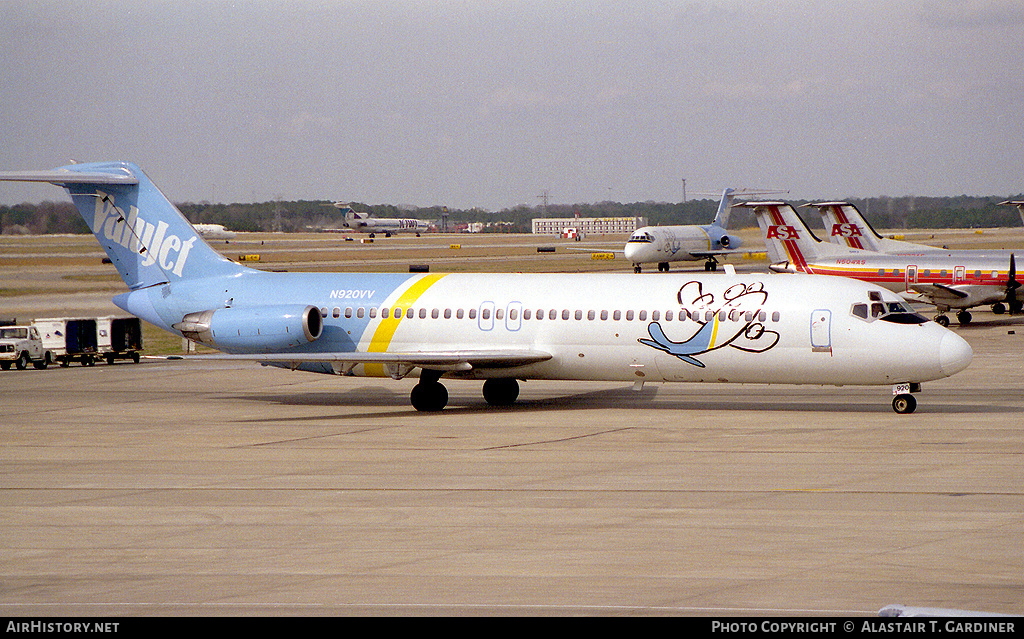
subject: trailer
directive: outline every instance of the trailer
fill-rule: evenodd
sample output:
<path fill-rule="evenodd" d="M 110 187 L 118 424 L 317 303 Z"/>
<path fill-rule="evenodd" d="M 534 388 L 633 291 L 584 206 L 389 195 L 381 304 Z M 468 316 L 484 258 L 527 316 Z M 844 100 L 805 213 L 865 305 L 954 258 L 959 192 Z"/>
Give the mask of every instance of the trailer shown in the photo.
<path fill-rule="evenodd" d="M 96 319 L 97 331 L 97 351 L 98 357 L 105 359 L 108 364 L 113 364 L 116 359 L 129 359 L 138 364 L 141 356 L 140 352 L 143 350 L 141 320 L 136 317 L 101 317 Z"/>
<path fill-rule="evenodd" d="M 74 361 L 80 362 L 84 367 L 94 365 L 98 355 L 97 336 L 97 320 L 93 318 L 43 318 L 33 320 L 32 325 L 38 328 L 44 347 L 51 353 L 52 361 L 59 363 L 64 368 Z"/>

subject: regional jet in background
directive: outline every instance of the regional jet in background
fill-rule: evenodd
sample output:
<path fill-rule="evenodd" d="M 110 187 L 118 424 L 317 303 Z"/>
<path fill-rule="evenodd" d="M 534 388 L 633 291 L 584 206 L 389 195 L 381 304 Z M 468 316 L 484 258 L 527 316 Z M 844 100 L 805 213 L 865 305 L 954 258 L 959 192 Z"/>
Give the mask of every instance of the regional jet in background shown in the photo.
<path fill-rule="evenodd" d="M 365 213 L 359 213 L 354 211 L 349 203 L 336 202 L 332 205 L 345 213 L 345 219 L 344 226 L 359 232 L 369 233 L 369 237 L 373 238 L 378 233 L 384 233 L 385 237 L 390 237 L 393 233 L 406 232 L 415 232 L 418 237 L 431 228 L 428 222 L 411 218 L 374 218 Z"/>
<path fill-rule="evenodd" d="M 934 320 L 945 326 L 950 322 L 944 313 L 951 309 L 958 309 L 957 318 L 961 324 L 968 324 L 972 318 L 967 309 L 982 305 L 1008 305 L 1013 312 L 1021 309 L 1021 302 L 1018 298 L 1014 254 L 1007 257 L 953 255 L 946 251 L 889 254 L 820 242 L 789 203 L 777 202 L 746 202 L 740 205 L 753 209 L 765 240 L 772 271 L 844 276 L 883 286 L 908 298 L 925 301 L 936 306 L 939 313 Z M 872 312 L 882 310 L 880 306 L 872 306 Z"/>
<path fill-rule="evenodd" d="M 234 232 L 226 230 L 224 226 L 219 224 L 193 224 L 192 226 L 196 229 L 197 233 L 205 239 L 226 240 L 234 239 L 236 235 Z"/>
<path fill-rule="evenodd" d="M 64 187 L 130 290 L 113 298 L 115 305 L 165 330 L 224 351 L 218 358 L 249 360 L 283 368 L 343 376 L 418 377 L 410 403 L 420 411 L 441 411 L 449 399 L 441 377 L 483 380 L 483 397 L 490 405 L 512 405 L 519 395 L 519 380 L 540 379 L 630 382 L 638 389 L 646 382 L 692 382 L 891 386 L 895 412 L 911 413 L 920 384 L 964 371 L 973 356 L 970 346 L 958 335 L 914 313 L 891 291 L 847 278 L 705 273 L 647 277 L 615 273 L 515 274 L 288 273 L 255 271 L 225 258 L 208 245 L 139 168 L 129 162 L 76 164 L 47 171 L 1 173 L 0 180 L 49 182 Z"/>

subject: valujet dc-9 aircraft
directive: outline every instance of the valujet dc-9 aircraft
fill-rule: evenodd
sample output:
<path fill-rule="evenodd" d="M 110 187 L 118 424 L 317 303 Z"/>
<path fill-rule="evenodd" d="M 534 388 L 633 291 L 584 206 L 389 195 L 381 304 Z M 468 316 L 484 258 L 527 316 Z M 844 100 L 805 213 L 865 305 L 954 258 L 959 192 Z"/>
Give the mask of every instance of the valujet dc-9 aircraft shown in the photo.
<path fill-rule="evenodd" d="M 0 174 L 0 179 L 42 181 L 64 186 L 130 290 L 113 298 L 117 306 L 165 330 L 207 344 L 233 357 L 322 374 L 402 377 L 419 375 L 410 397 L 416 410 L 440 411 L 449 399 L 441 376 L 484 380 L 483 397 L 492 405 L 509 405 L 518 397 L 520 379 L 628 381 L 638 388 L 648 381 L 767 383 L 834 385 L 892 385 L 896 412 L 913 412 L 921 382 L 943 378 L 967 368 L 973 351 L 962 338 L 910 311 L 893 292 L 847 279 L 806 276 L 707 274 L 638 277 L 630 274 L 345 274 L 259 272 L 231 262 L 212 249 L 137 166 L 127 163 L 75 164 L 49 171 Z"/>
<path fill-rule="evenodd" d="M 728 222 L 735 193 L 735 189 L 727 188 L 723 192 L 719 207 L 715 217 L 710 225 L 647 226 L 633 231 L 624 248 L 625 259 L 634 265 L 634 273 L 640 273 L 644 263 L 657 263 L 659 272 L 669 271 L 670 262 L 706 260 L 705 271 L 717 270 L 717 258 L 735 252 L 742 244 L 741 239 L 727 233 Z"/>
<path fill-rule="evenodd" d="M 1016 280 L 1015 261 L 1012 253 L 1006 256 L 956 254 L 943 250 L 887 254 L 821 242 L 809 229 L 790 204 L 783 202 L 744 202 L 741 206 L 753 208 L 764 238 L 771 263 L 770 269 L 777 272 L 793 272 L 850 277 L 882 286 L 908 297 L 920 298 L 936 306 L 939 312 L 934 321 L 946 326 L 950 320 L 943 314 L 950 309 L 960 309 L 956 316 L 961 324 L 970 323 L 971 315 L 967 309 L 980 305 L 1005 303 L 1018 309 L 1017 290 L 1021 284 Z"/>

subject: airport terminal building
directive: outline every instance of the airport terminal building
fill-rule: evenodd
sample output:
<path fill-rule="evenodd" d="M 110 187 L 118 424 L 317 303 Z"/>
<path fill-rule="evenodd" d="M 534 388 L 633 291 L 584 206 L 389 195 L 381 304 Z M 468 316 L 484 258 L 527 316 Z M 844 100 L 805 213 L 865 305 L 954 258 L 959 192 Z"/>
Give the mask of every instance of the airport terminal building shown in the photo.
<path fill-rule="evenodd" d="M 648 225 L 645 217 L 634 217 L 562 218 L 533 218 L 532 223 L 532 234 L 557 235 L 562 236 L 569 230 L 582 235 L 599 234 L 623 234 L 628 235 L 637 229 Z"/>

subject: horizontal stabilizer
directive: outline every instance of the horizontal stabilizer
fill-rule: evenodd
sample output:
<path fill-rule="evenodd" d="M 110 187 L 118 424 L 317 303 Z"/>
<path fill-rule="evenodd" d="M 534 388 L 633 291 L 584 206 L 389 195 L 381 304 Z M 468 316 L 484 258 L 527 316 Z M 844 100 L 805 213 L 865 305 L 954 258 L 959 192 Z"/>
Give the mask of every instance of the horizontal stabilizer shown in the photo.
<path fill-rule="evenodd" d="M 58 169 L 58 170 L 0 172 L 0 181 L 44 182 L 57 185 L 68 184 L 124 185 L 135 185 L 139 183 L 139 179 L 126 169 L 119 169 L 111 173 L 80 173 Z"/>

